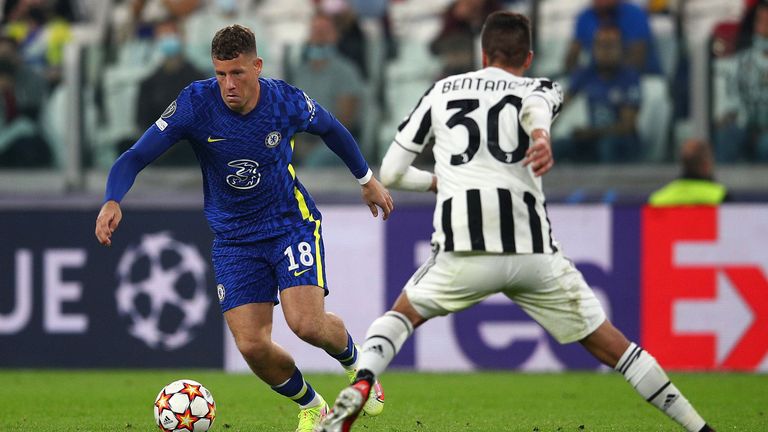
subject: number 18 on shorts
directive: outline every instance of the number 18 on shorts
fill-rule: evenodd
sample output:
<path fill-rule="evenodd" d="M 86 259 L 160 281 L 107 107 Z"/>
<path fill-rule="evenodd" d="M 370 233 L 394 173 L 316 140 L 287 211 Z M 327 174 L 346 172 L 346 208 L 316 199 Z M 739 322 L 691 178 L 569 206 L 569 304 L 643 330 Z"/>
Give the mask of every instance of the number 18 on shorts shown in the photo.
<path fill-rule="evenodd" d="M 273 302 L 278 304 L 278 292 L 287 288 L 303 285 L 315 285 L 324 289 L 328 293 L 325 276 L 324 250 L 319 220 L 308 222 L 272 239 L 251 242 L 222 240 L 215 240 L 212 254 L 217 283 L 217 292 L 223 312 L 247 303 Z"/>

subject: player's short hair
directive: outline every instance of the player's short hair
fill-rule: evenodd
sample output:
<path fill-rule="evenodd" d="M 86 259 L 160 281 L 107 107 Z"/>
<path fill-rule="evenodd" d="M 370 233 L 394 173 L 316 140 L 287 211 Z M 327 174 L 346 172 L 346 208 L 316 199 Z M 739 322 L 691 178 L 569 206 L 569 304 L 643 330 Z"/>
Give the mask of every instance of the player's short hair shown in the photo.
<path fill-rule="evenodd" d="M 212 40 L 211 49 L 211 54 L 214 59 L 221 60 L 230 60 L 235 58 L 242 54 L 252 54 L 257 55 L 257 48 L 254 34 L 249 28 L 236 24 L 222 28 L 217 31 Z"/>
<path fill-rule="evenodd" d="M 484 24 L 481 37 L 482 50 L 487 56 L 489 63 L 498 63 L 513 67 L 522 67 L 531 49 L 531 21 L 524 15 L 507 11 L 498 11 L 489 15 Z"/>

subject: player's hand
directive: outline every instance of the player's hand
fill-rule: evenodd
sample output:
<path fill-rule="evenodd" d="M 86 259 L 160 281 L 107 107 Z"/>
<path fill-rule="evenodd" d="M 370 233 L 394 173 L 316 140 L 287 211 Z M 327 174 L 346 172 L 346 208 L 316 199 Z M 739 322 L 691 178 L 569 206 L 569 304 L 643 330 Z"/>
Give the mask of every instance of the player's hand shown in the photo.
<path fill-rule="evenodd" d="M 535 176 L 541 176 L 548 172 L 552 167 L 554 163 L 550 141 L 549 134 L 541 129 L 536 129 L 532 135 L 534 141 L 532 146 L 527 150 L 526 155 L 523 161 L 523 166 L 531 165 L 531 167 Z"/>
<path fill-rule="evenodd" d="M 383 211 L 383 220 L 387 220 L 390 214 L 394 209 L 393 200 L 389 192 L 375 177 L 371 177 L 370 181 L 362 186 L 362 196 L 363 200 L 369 207 L 373 216 L 378 218 L 378 207 Z"/>
<path fill-rule="evenodd" d="M 437 188 L 437 177 L 438 176 L 434 175 L 432 177 L 432 182 L 428 190 L 429 191 L 435 193 L 437 193 L 438 189 Z"/>
<path fill-rule="evenodd" d="M 122 218 L 122 213 L 119 204 L 115 201 L 111 200 L 104 203 L 96 220 L 95 235 L 100 243 L 105 246 L 111 246 L 111 237 L 113 233 L 117 228 Z"/>

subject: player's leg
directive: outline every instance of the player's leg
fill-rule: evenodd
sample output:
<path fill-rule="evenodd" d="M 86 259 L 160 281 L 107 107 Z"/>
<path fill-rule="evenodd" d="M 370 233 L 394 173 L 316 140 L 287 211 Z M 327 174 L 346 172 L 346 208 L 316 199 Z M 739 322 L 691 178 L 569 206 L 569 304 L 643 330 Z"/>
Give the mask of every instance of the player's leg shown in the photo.
<path fill-rule="evenodd" d="M 281 302 L 286 321 L 291 330 L 302 340 L 325 351 L 340 362 L 345 367 L 351 367 L 357 360 L 357 350 L 340 317 L 332 313 L 325 311 L 324 302 L 325 291 L 316 285 L 301 285 L 283 289 L 280 294 Z"/>
<path fill-rule="evenodd" d="M 391 310 L 378 318 L 372 323 L 367 331 L 365 341 L 362 346 L 360 363 L 355 382 L 362 380 L 372 382 L 374 378 L 382 374 L 400 350 L 405 342 L 412 334 L 415 328 L 426 322 L 428 318 L 423 317 L 413 306 L 409 300 L 407 294 L 403 291 L 395 302 Z"/>
<path fill-rule="evenodd" d="M 309 221 L 279 239 L 279 247 L 274 250 L 273 261 L 281 290 L 280 294 L 284 313 L 288 325 L 298 337 L 310 344 L 325 350 L 328 354 L 339 362 L 345 370 L 350 381 L 354 378 L 358 360 L 358 349 L 340 317 L 325 310 L 324 298 L 329 291 L 326 285 L 324 251 L 319 221 Z M 363 408 L 368 415 L 379 415 L 384 407 L 384 395 L 381 384 L 377 382 L 371 389 L 372 397 Z"/>
<path fill-rule="evenodd" d="M 520 277 L 514 281 L 511 289 L 505 293 L 542 326 L 560 343 L 581 342 L 584 347 L 600 361 L 622 373 L 637 391 L 646 399 L 689 430 L 694 432 L 710 430 L 686 400 L 668 379 L 653 357 L 632 343 L 607 320 L 605 313 L 594 293 L 571 262 L 558 253 L 551 255 L 530 255 L 514 257 L 516 264 L 521 267 Z"/>
<path fill-rule="evenodd" d="M 377 378 L 386 368 L 399 351 L 406 340 L 412 334 L 415 327 L 426 321 L 411 305 L 406 294 L 402 293 L 391 310 L 375 320 L 368 329 L 365 342 L 362 346 L 360 364 L 352 385 L 342 390 L 336 400 L 330 413 L 321 423 L 318 429 L 321 432 L 348 432 L 361 410 L 369 401 L 371 391 L 376 382 Z"/>
<path fill-rule="evenodd" d="M 325 310 L 324 298 L 329 292 L 326 281 L 324 251 L 320 221 L 308 220 L 280 238 L 277 242 L 277 246 L 273 251 L 272 261 L 281 289 L 280 295 L 286 320 L 289 326 L 296 335 L 307 343 L 325 350 L 330 355 L 340 362 L 345 369 L 354 370 L 357 360 L 357 349 L 341 318 Z"/>
<path fill-rule="evenodd" d="M 273 310 L 277 299 L 277 281 L 273 270 L 264 256 L 263 252 L 269 249 L 268 245 L 260 244 L 245 246 L 239 244 L 222 246 L 218 241 L 214 246 L 212 255 L 221 309 L 238 348 L 249 366 L 258 377 L 271 386 L 273 390 L 297 403 L 300 408 L 299 431 L 311 431 L 315 424 L 327 411 L 327 404 L 304 379 L 290 355 L 271 339 Z"/>
<path fill-rule="evenodd" d="M 493 280 L 499 273 L 489 276 L 487 270 L 499 257 L 468 254 L 440 254 L 435 250 L 432 257 L 412 276 L 391 310 L 375 320 L 368 329 L 361 353 L 360 365 L 354 384 L 341 391 L 335 402 L 332 411 L 321 424 L 319 430 L 323 432 L 346 432 L 350 429 L 364 403 L 371 385 L 384 371 L 416 328 L 434 316 L 444 315 L 466 309 L 494 293 L 501 284 L 499 280 Z M 464 261 L 461 266 L 456 260 Z"/>
<path fill-rule="evenodd" d="M 288 325 L 297 336 L 306 342 L 323 349 L 332 357 L 338 361 L 346 371 L 349 381 L 353 382 L 358 366 L 359 359 L 358 349 L 340 317 L 324 310 L 324 290 L 316 286 L 304 285 L 281 290 L 281 297 L 284 314 Z M 380 414 L 384 407 L 384 393 L 380 382 L 375 382 L 370 390 L 370 398 L 366 403 L 364 407 L 366 414 L 374 416 Z"/>
<path fill-rule="evenodd" d="M 298 431 L 311 431 L 319 420 L 327 414 L 328 406 L 323 399 L 303 377 L 290 354 L 271 339 L 273 302 L 245 304 L 226 311 L 224 316 L 229 328 L 232 333 L 239 351 L 255 374 L 270 386 L 273 390 L 297 403 L 300 407 Z"/>
<path fill-rule="evenodd" d="M 626 339 L 627 338 L 606 319 L 595 331 L 585 338 L 579 341 L 584 347 L 600 361 L 623 375 L 633 388 L 647 401 L 659 409 L 686 429 L 693 432 L 704 432 L 713 430 L 701 417 L 690 403 L 672 382 L 653 356 L 642 348 Z"/>

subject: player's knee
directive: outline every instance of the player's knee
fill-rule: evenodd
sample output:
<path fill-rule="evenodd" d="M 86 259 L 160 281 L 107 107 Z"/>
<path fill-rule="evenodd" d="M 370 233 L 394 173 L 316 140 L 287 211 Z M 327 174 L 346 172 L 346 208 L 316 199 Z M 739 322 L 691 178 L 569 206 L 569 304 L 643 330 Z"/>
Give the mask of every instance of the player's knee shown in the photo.
<path fill-rule="evenodd" d="M 259 365 L 265 363 L 270 354 L 271 342 L 270 340 L 256 339 L 242 339 L 237 341 L 237 347 L 241 354 L 247 361 L 251 365 Z"/>
<path fill-rule="evenodd" d="M 294 322 L 290 325 L 290 327 L 296 336 L 308 343 L 317 346 L 323 344 L 322 335 L 322 328 L 317 322 L 307 319 L 302 319 Z"/>

